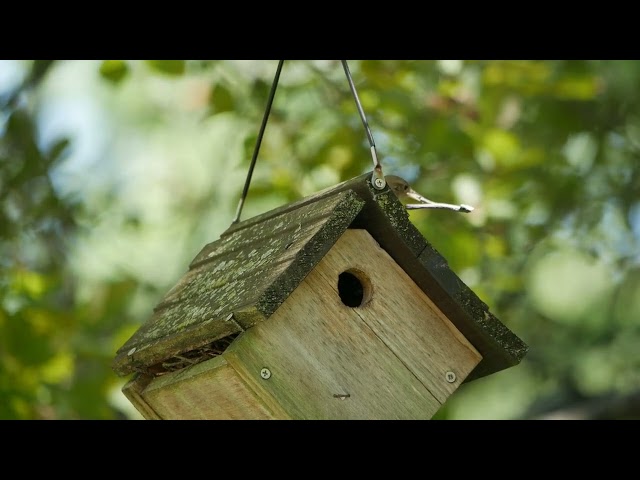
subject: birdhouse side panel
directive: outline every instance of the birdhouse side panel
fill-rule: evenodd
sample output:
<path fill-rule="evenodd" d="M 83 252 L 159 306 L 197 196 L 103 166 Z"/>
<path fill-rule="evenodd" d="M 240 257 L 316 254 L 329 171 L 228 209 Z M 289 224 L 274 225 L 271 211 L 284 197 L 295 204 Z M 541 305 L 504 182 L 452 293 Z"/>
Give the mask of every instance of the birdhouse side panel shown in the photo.
<path fill-rule="evenodd" d="M 261 399 L 227 362 L 223 356 L 220 356 L 186 369 L 157 377 L 148 384 L 140 393 L 146 410 L 154 413 L 156 417 L 140 412 L 147 418 L 171 419 L 214 420 L 241 419 L 272 419 L 278 417 L 264 404 Z M 139 411 L 139 404 L 133 403 Z"/>

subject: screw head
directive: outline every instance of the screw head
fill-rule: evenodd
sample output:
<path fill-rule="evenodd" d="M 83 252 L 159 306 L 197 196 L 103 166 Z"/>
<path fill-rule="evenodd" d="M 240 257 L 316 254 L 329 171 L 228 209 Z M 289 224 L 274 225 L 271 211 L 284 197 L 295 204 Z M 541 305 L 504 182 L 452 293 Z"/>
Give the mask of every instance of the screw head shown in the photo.
<path fill-rule="evenodd" d="M 455 373 L 451 371 L 447 371 L 445 374 L 445 378 L 447 382 L 451 383 L 455 382 L 457 377 L 456 377 Z"/>
<path fill-rule="evenodd" d="M 266 380 L 270 378 L 272 374 L 271 375 L 271 371 L 267 368 L 262 368 L 260 372 L 261 377 Z"/>
<path fill-rule="evenodd" d="M 373 186 L 378 189 L 380 190 L 384 188 L 386 184 L 385 180 L 381 178 L 375 178 L 373 181 Z"/>
<path fill-rule="evenodd" d="M 127 355 L 130 356 L 134 354 L 138 348 L 134 347 L 128 351 Z"/>

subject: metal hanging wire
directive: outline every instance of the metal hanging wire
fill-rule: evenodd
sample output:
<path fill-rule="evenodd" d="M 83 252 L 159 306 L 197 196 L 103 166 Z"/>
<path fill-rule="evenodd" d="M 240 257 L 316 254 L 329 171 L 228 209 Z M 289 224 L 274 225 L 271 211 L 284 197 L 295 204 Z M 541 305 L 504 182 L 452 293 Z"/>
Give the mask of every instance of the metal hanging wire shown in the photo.
<path fill-rule="evenodd" d="M 350 71 L 346 60 L 341 60 L 347 79 L 359 113 L 369 141 L 374 169 L 374 179 L 372 179 L 372 184 L 375 189 L 382 190 L 386 184 L 384 176 L 382 172 L 382 167 L 378 159 L 374 140 L 363 109 L 359 99 L 355 85 L 352 79 Z"/>
<path fill-rule="evenodd" d="M 284 60 L 279 60 L 275 76 L 270 91 L 266 107 L 250 164 L 245 183 L 232 225 L 239 222 L 244 204 L 246 199 L 260 148 L 262 140 L 273 102 Z M 375 189 L 380 190 L 384 189 L 386 185 L 385 178 L 382 171 L 382 167 L 378 159 L 374 140 L 361 104 L 346 60 L 341 60 L 353 97 L 369 141 L 374 168 L 372 178 L 372 185 Z"/>
<path fill-rule="evenodd" d="M 251 181 L 253 172 L 257 159 L 267 122 L 270 114 L 271 108 L 279 80 L 280 74 L 285 60 L 279 60 L 276 72 L 270 91 L 266 107 L 252 157 L 242 194 L 237 208 L 235 217 L 231 224 L 239 223 L 241 214 Z"/>

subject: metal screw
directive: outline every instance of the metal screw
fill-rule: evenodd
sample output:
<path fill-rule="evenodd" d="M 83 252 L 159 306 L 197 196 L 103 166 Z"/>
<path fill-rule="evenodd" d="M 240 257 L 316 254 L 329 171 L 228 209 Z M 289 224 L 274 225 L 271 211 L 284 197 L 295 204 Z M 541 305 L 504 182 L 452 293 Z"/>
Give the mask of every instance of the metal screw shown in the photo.
<path fill-rule="evenodd" d="M 271 376 L 271 371 L 267 368 L 262 368 L 260 374 L 263 379 L 269 379 Z"/>
<path fill-rule="evenodd" d="M 375 188 L 380 190 L 384 188 L 386 184 L 385 180 L 381 178 L 375 178 L 373 182 L 373 185 Z"/>
<path fill-rule="evenodd" d="M 446 371 L 445 377 L 447 382 L 451 383 L 455 382 L 457 377 L 456 376 L 454 372 L 450 371 L 448 371 L 447 373 Z"/>
<path fill-rule="evenodd" d="M 128 351 L 127 355 L 130 356 L 134 354 L 138 348 L 134 347 Z"/>

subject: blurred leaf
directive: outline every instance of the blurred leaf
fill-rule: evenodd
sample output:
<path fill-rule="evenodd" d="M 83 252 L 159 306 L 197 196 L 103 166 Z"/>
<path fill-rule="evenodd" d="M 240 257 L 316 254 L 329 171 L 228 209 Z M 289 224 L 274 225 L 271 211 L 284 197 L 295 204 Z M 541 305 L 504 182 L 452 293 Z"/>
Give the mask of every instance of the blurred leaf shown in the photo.
<path fill-rule="evenodd" d="M 212 89 L 209 102 L 211 106 L 214 113 L 220 113 L 228 111 L 233 111 L 235 106 L 234 98 L 228 88 L 218 82 Z"/>
<path fill-rule="evenodd" d="M 640 269 L 637 268 L 628 272 L 624 283 L 620 285 L 616 294 L 613 313 L 617 324 L 621 326 L 637 326 L 640 315 Z"/>
<path fill-rule="evenodd" d="M 28 294 L 31 298 L 36 299 L 40 298 L 46 290 L 46 288 L 48 283 L 45 277 L 37 272 L 24 270 L 20 270 L 15 272 L 10 278 L 12 282 L 12 287 L 15 291 Z"/>
<path fill-rule="evenodd" d="M 545 92 L 548 87 L 552 71 L 549 64 L 541 61 L 520 61 L 499 61 L 488 64 L 483 73 L 483 80 L 489 86 L 513 89 L 528 95 L 533 95 Z"/>
<path fill-rule="evenodd" d="M 596 328 L 607 319 L 600 316 L 599 311 L 596 307 L 605 304 L 611 289 L 611 285 L 609 280 L 611 275 L 606 265 L 591 258 L 578 251 L 564 249 L 549 252 L 533 264 L 528 277 L 528 289 L 531 300 L 539 312 L 561 323 L 574 324 L 581 322 Z"/>
<path fill-rule="evenodd" d="M 557 82 L 554 88 L 554 92 L 559 98 L 571 100 L 590 100 L 595 98 L 603 90 L 603 83 L 599 78 L 591 76 L 572 76 L 561 79 Z"/>
<path fill-rule="evenodd" d="M 19 314 L 9 319 L 8 323 L 3 330 L 8 343 L 7 347 L 9 352 L 24 365 L 29 366 L 33 366 L 42 364 L 50 359 L 54 353 L 53 348 L 49 336 L 37 334 L 27 317 Z"/>
<path fill-rule="evenodd" d="M 27 82 L 32 86 L 34 86 L 39 83 L 50 70 L 56 61 L 57 60 L 35 60 L 31 69 Z"/>
<path fill-rule="evenodd" d="M 70 140 L 67 138 L 61 138 L 56 141 L 49 149 L 48 154 L 47 153 L 49 163 L 53 163 L 60 158 L 70 145 Z"/>
<path fill-rule="evenodd" d="M 56 384 L 67 380 L 73 375 L 74 369 L 74 357 L 68 352 L 59 352 L 45 364 L 41 368 L 42 380 L 47 383 Z"/>
<path fill-rule="evenodd" d="M 493 157 L 498 165 L 502 167 L 511 168 L 518 165 L 521 157 L 519 156 L 520 150 L 519 140 L 517 136 L 507 131 L 499 129 L 490 129 L 485 132 L 482 140 L 482 144 Z"/>
<path fill-rule="evenodd" d="M 162 73 L 167 75 L 176 76 L 182 75 L 185 71 L 185 67 L 186 63 L 184 60 L 147 60 L 146 62 L 151 68 L 157 72 Z"/>
<path fill-rule="evenodd" d="M 128 64 L 122 60 L 103 60 L 100 66 L 99 71 L 100 75 L 105 79 L 116 84 L 120 82 L 127 74 L 129 70 Z"/>

